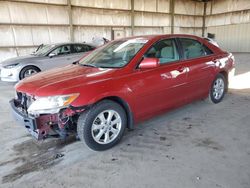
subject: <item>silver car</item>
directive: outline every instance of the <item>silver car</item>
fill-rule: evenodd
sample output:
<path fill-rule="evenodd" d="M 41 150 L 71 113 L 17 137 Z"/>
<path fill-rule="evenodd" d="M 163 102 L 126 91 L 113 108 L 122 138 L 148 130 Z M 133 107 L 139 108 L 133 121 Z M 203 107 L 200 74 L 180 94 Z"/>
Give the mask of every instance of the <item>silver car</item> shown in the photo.
<path fill-rule="evenodd" d="M 35 53 L 26 56 L 13 58 L 3 61 L 0 65 L 0 76 L 2 81 L 16 82 L 24 78 L 32 75 L 41 71 L 47 70 L 52 68 L 64 66 L 70 64 L 79 60 L 86 52 L 94 50 L 95 46 L 90 44 L 82 43 L 62 43 L 58 44 L 44 45 L 38 49 Z"/>

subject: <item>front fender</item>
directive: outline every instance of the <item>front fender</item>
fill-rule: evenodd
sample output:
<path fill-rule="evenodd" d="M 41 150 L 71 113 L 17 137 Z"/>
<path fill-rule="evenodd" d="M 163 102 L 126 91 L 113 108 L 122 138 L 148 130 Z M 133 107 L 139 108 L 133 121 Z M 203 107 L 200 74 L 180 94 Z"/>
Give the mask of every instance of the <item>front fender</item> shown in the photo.
<path fill-rule="evenodd" d="M 104 92 L 100 92 L 100 94 L 94 95 L 91 97 L 90 98 L 91 95 L 80 95 L 77 100 L 74 101 L 71 105 L 75 107 L 88 106 L 92 107 L 91 106 L 101 101 L 106 99 L 115 101 L 116 102 L 122 106 L 126 112 L 127 116 L 127 122 L 128 120 L 127 128 L 132 129 L 134 128 L 134 116 L 133 112 L 134 110 L 132 100 L 130 99 L 130 95 L 127 93 L 132 92 L 128 89 L 124 88 L 124 89 L 120 91 Z M 88 90 L 88 94 L 90 91 L 91 90 Z"/>

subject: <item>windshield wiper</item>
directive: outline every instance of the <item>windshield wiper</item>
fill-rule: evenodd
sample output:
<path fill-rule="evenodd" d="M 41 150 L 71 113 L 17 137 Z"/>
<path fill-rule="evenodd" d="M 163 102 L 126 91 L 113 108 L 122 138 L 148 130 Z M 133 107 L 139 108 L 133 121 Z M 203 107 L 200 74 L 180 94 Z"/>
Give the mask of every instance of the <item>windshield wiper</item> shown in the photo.
<path fill-rule="evenodd" d="M 119 68 L 121 67 L 117 67 L 105 66 L 101 66 L 98 68 L 102 68 L 113 69 Z"/>
<path fill-rule="evenodd" d="M 97 66 L 90 64 L 81 64 L 81 66 L 94 67 L 96 68 Z"/>

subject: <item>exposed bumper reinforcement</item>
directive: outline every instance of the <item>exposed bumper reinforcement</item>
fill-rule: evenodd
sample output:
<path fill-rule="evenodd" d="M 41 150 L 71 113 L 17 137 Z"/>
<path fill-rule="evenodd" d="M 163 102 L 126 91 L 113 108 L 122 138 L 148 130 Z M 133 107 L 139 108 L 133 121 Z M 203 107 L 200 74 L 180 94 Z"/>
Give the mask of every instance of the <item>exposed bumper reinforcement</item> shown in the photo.
<path fill-rule="evenodd" d="M 16 106 L 15 99 L 13 99 L 8 103 L 10 103 L 12 114 L 15 119 L 18 123 L 26 128 L 33 137 L 37 139 L 41 139 L 41 135 L 38 133 L 37 128 L 37 124 L 36 119 L 25 114 L 20 111 Z"/>

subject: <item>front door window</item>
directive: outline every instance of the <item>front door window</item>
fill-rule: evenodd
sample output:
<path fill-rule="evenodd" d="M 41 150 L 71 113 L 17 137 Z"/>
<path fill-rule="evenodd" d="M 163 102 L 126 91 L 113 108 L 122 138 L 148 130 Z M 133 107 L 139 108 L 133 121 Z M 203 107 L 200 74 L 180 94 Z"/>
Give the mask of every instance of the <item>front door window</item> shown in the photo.
<path fill-rule="evenodd" d="M 167 40 L 162 40 L 152 46 L 145 55 L 145 57 L 156 58 L 157 58 L 160 60 L 160 64 L 165 64 L 171 62 L 178 61 L 179 59 L 179 54 L 178 54 L 176 45 L 174 40 L 172 39 L 165 39 Z"/>

